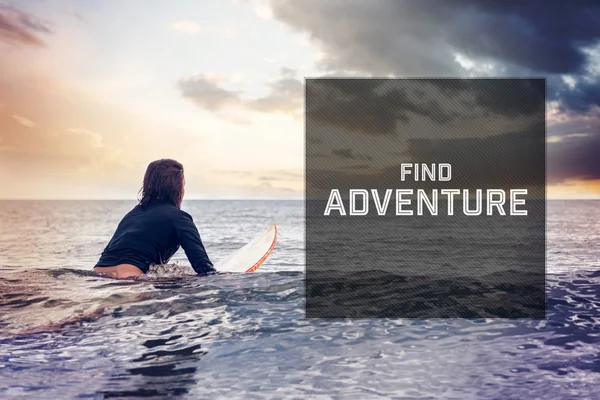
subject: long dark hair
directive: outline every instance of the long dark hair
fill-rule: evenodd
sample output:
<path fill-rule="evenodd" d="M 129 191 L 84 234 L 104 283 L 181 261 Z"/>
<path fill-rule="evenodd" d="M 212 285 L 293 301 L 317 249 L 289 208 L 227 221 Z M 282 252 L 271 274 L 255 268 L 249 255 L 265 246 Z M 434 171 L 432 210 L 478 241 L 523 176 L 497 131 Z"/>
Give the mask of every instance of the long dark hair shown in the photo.
<path fill-rule="evenodd" d="M 141 207 L 147 206 L 150 201 L 156 199 L 171 203 L 179 208 L 183 199 L 184 191 L 184 172 L 182 164 L 172 159 L 162 159 L 151 162 L 148 166 L 144 175 L 143 186 L 138 196 Z"/>

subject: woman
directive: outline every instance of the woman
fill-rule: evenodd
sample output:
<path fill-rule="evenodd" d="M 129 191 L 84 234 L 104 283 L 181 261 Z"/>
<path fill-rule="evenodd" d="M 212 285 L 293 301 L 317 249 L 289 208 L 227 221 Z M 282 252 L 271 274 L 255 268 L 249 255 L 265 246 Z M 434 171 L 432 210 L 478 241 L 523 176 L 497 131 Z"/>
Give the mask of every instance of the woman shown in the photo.
<path fill-rule="evenodd" d="M 183 166 L 179 162 L 169 159 L 160 159 L 149 164 L 145 173 L 140 203 L 121 220 L 112 238 L 104 250 L 98 262 L 94 268 L 95 272 L 117 278 L 129 278 L 147 273 L 151 265 L 165 264 L 181 246 L 184 250 L 193 269 L 199 274 L 205 274 L 215 272 L 213 265 L 207 255 L 196 226 L 191 216 L 180 209 L 184 194 L 185 183 Z"/>

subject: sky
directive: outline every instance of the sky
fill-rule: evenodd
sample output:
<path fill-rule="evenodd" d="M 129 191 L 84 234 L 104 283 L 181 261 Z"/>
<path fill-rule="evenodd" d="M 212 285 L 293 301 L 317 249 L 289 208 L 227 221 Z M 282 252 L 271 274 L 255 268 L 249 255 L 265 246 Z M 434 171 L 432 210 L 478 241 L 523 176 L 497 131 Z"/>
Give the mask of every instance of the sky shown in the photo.
<path fill-rule="evenodd" d="M 545 93 L 546 83 L 544 79 L 369 79 L 365 80 L 311 79 L 306 81 L 306 194 L 309 199 L 329 200 L 332 188 L 338 189 L 344 199 L 350 190 L 360 188 L 377 189 L 381 194 L 392 188 L 412 189 L 415 194 L 419 188 L 431 193 L 431 189 L 468 189 L 473 196 L 477 189 L 502 189 L 508 193 L 510 189 L 528 189 L 528 198 L 543 198 L 546 183 L 544 150 L 546 146 L 545 125 Z M 449 165 L 450 180 L 438 180 L 440 163 Z M 427 165 L 429 173 L 414 165 Z M 410 172 L 403 181 L 407 165 Z"/>
<path fill-rule="evenodd" d="M 19 0 L 0 3 L 0 198 L 35 199 L 124 199 L 136 197 L 147 163 L 159 158 L 175 158 L 185 165 L 187 198 L 303 198 L 304 183 L 304 78 L 328 76 L 411 77 L 538 77 L 547 78 L 547 115 L 548 195 L 553 198 L 597 198 L 600 194 L 600 41 L 600 4 L 582 1 L 574 8 L 567 2 L 398 1 L 394 0 L 291 0 L 155 1 L 113 0 L 65 1 Z M 385 140 L 403 140 L 400 133 Z"/>

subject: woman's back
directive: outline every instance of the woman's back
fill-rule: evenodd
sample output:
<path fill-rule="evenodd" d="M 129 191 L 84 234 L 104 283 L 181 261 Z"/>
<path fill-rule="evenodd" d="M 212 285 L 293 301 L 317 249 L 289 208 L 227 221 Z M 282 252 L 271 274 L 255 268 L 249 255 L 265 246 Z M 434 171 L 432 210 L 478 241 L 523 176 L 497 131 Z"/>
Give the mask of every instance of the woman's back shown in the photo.
<path fill-rule="evenodd" d="M 172 205 L 165 203 L 154 201 L 144 207 L 138 205 L 125 216 L 119 224 L 112 238 L 103 252 L 97 266 L 110 266 L 123 263 L 135 265 L 143 271 L 147 272 L 151 264 L 161 264 L 167 262 L 176 251 L 179 246 L 173 225 L 176 218 L 175 212 L 179 211 Z"/>
<path fill-rule="evenodd" d="M 183 193 L 184 182 L 182 165 L 173 160 L 159 160 L 149 165 L 144 181 L 144 196 L 138 205 L 127 214 L 119 224 L 112 238 L 104 250 L 95 268 L 98 273 L 125 266 L 129 269 L 126 274 L 130 275 L 129 271 L 139 269 L 136 274 L 147 273 L 151 265 L 167 263 L 180 246 L 183 248 L 194 270 L 199 274 L 214 272 L 213 265 L 206 253 L 197 228 L 189 214 L 179 209 Z"/>

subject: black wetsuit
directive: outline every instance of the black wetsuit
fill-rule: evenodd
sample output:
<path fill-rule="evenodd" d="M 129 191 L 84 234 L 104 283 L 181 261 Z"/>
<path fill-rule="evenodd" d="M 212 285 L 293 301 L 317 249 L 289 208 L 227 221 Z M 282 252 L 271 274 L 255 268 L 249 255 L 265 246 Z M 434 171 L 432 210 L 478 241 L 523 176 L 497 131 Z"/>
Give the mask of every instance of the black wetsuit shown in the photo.
<path fill-rule="evenodd" d="M 129 212 L 120 222 L 112 238 L 104 250 L 96 267 L 111 266 L 122 264 L 130 264 L 139 268 L 146 274 L 153 263 L 157 265 L 167 263 L 180 246 L 183 248 L 192 267 L 198 274 L 207 274 L 215 271 L 202 243 L 198 230 L 190 215 L 169 203 L 158 200 L 153 200 L 144 207 L 138 205 Z"/>

